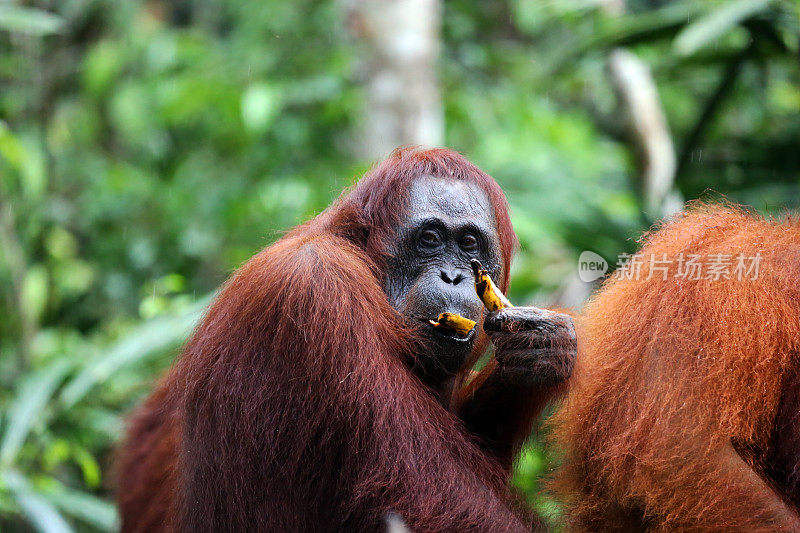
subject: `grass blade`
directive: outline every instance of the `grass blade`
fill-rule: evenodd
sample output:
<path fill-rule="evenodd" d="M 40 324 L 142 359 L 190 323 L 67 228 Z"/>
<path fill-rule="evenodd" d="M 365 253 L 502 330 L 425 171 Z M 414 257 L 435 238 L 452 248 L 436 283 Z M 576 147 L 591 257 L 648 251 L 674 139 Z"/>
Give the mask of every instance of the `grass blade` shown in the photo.
<path fill-rule="evenodd" d="M 72 529 L 55 508 L 45 499 L 34 491 L 27 479 L 17 471 L 9 469 L 3 472 L 3 480 L 14 496 L 21 510 L 35 528 L 42 533 L 72 533 Z"/>
<path fill-rule="evenodd" d="M 198 302 L 186 312 L 177 316 L 156 318 L 138 327 L 116 343 L 99 358 L 88 362 L 81 371 L 63 389 L 60 399 L 64 408 L 71 408 L 96 384 L 109 378 L 117 371 L 127 365 L 140 360 L 153 353 L 167 349 L 185 340 L 198 320 L 211 297 Z"/>
<path fill-rule="evenodd" d="M 681 56 L 688 56 L 721 36 L 744 20 L 764 9 L 770 4 L 773 0 L 736 0 L 712 11 L 695 22 L 689 25 L 676 36 L 673 45 L 675 52 Z"/>
<path fill-rule="evenodd" d="M 72 516 L 92 525 L 102 531 L 116 532 L 119 527 L 115 506 L 111 503 L 84 492 L 71 489 L 55 481 L 52 487 L 42 493 L 49 501 L 68 515 Z"/>
<path fill-rule="evenodd" d="M 9 410 L 7 427 L 0 446 L 0 465 L 8 465 L 12 463 L 28 435 L 37 418 L 44 409 L 56 389 L 72 365 L 65 359 L 59 359 L 50 365 L 27 376 L 18 388 L 14 401 Z"/>

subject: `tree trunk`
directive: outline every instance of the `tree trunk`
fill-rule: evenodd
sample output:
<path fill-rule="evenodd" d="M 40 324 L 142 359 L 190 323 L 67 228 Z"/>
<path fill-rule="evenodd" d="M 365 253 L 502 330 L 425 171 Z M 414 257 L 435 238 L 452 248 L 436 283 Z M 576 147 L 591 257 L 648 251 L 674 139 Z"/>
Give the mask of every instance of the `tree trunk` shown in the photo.
<path fill-rule="evenodd" d="M 360 74 L 364 84 L 365 98 L 356 150 L 359 156 L 373 160 L 384 157 L 397 146 L 406 144 L 439 145 L 443 142 L 443 112 L 436 72 L 440 43 L 441 4 L 439 0 L 353 0 L 347 5 L 350 30 L 361 43 Z"/>

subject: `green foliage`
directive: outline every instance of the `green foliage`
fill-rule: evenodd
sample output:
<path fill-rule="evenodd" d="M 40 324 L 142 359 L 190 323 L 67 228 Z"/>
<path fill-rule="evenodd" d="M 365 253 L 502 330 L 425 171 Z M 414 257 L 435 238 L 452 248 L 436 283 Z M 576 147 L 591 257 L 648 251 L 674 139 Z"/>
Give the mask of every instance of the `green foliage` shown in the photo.
<path fill-rule="evenodd" d="M 347 35 L 347 24 L 338 2 L 154 1 L 71 0 L 66 2 L 0 4 L 0 311 L 0 493 L 0 530 L 107 531 L 117 528 L 108 475 L 113 444 L 121 436 L 123 415 L 145 396 L 189 332 L 213 290 L 244 260 L 290 227 L 318 213 L 369 164 L 354 158 L 355 124 L 361 105 L 356 48 Z M 714 190 L 768 212 L 798 205 L 800 82 L 797 63 L 800 22 L 797 2 L 718 0 L 712 2 L 629 0 L 627 14 L 608 14 L 594 0 L 476 2 L 453 0 L 444 4 L 441 79 L 447 127 L 446 144 L 460 150 L 498 179 L 508 193 L 522 247 L 512 274 L 512 301 L 546 303 L 562 286 L 582 249 L 593 249 L 610 260 L 636 246 L 633 240 L 651 221 L 632 186 L 636 157 L 619 128 L 618 109 L 603 66 L 610 49 L 625 45 L 651 65 L 679 153 L 678 189 L 687 200 Z M 554 518 L 558 507 L 539 492 L 539 478 L 552 468 L 553 458 L 538 439 L 520 457 L 514 480 L 534 507 Z"/>
<path fill-rule="evenodd" d="M 555 466 L 553 455 L 547 448 L 543 438 L 534 440 L 524 448 L 517 459 L 511 481 L 511 485 L 523 495 L 528 505 L 535 510 L 538 515 L 542 517 L 553 531 L 559 531 L 559 519 L 561 510 L 559 504 L 546 492 L 543 481 Z"/>

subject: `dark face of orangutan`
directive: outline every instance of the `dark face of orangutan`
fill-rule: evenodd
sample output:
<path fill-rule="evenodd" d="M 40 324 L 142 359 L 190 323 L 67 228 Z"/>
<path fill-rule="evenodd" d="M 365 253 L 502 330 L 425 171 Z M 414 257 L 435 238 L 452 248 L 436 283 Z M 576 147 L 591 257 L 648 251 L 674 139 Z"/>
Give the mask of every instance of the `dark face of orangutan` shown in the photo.
<path fill-rule="evenodd" d="M 471 353 L 478 331 L 477 327 L 464 339 L 442 328 L 434 328 L 427 322 L 437 318 L 440 313 L 452 312 L 480 323 L 484 305 L 476 294 L 470 260 L 479 259 L 495 281 L 502 278 L 502 256 L 492 207 L 485 192 L 477 186 L 463 182 L 424 176 L 414 181 L 409 191 L 408 208 L 401 221 L 394 246 L 388 252 L 389 256 L 385 287 L 391 305 L 413 323 L 421 324 L 424 334 L 423 349 L 414 365 L 414 371 L 427 382 L 437 382 L 455 373 Z"/>

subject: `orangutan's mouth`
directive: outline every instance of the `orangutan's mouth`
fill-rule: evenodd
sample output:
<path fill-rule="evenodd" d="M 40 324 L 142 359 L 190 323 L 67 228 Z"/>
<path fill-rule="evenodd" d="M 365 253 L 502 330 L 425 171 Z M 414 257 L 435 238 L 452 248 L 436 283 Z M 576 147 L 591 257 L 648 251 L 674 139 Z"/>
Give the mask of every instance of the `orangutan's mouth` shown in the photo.
<path fill-rule="evenodd" d="M 424 321 L 425 325 L 428 330 L 432 332 L 433 336 L 444 339 L 451 342 L 466 343 L 471 342 L 475 335 L 478 326 L 472 328 L 467 335 L 463 336 L 460 335 L 453 330 L 446 328 L 433 326 L 428 321 Z"/>

